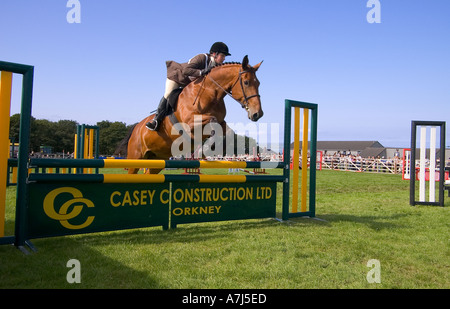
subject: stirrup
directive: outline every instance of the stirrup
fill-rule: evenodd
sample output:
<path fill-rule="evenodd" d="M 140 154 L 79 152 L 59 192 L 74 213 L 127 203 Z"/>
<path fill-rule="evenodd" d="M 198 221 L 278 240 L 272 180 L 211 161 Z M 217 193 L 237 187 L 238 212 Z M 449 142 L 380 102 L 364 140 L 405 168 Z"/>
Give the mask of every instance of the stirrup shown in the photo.
<path fill-rule="evenodd" d="M 146 126 L 149 130 L 156 131 L 158 127 L 158 122 L 155 118 L 153 121 L 147 123 Z M 154 122 L 154 126 L 153 124 Z"/>

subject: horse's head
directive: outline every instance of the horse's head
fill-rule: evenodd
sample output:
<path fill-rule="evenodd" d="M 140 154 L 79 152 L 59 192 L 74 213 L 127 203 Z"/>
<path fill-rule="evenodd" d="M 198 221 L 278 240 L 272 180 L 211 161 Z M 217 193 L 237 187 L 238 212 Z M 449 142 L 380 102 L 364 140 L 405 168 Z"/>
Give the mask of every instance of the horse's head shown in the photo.
<path fill-rule="evenodd" d="M 256 72 L 259 68 L 262 62 L 254 66 L 249 66 L 248 56 L 245 56 L 242 63 L 242 67 L 239 71 L 239 78 L 234 84 L 231 89 L 233 98 L 240 102 L 243 108 L 245 108 L 248 113 L 248 118 L 253 121 L 259 120 L 264 114 L 262 110 L 259 92 L 259 87 L 260 83 L 256 76 Z"/>

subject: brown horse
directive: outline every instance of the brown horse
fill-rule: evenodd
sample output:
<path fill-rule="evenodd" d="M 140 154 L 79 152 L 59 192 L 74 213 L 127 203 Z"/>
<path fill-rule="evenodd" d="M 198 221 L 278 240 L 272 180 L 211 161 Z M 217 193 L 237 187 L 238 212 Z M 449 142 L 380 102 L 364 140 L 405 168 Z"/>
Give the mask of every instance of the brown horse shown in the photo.
<path fill-rule="evenodd" d="M 258 88 L 260 84 L 255 74 L 262 62 L 252 67 L 248 65 L 248 57 L 245 56 L 242 63 L 227 63 L 214 67 L 209 74 L 192 82 L 184 88 L 179 96 L 174 114 L 177 120 L 181 123 L 187 124 L 192 132 L 194 132 L 194 115 L 202 115 L 201 122 L 202 127 L 209 123 L 219 123 L 225 133 L 227 129 L 225 120 L 226 112 L 224 97 L 229 94 L 247 110 L 249 120 L 256 121 L 263 116 Z M 172 143 L 181 135 L 172 133 L 173 124 L 170 117 L 165 117 L 158 131 L 152 131 L 146 128 L 145 124 L 153 119 L 154 115 L 150 115 L 136 125 L 122 143 L 122 147 L 127 144 L 127 159 L 160 159 L 167 160 L 172 156 L 171 151 Z M 132 174 L 138 173 L 138 169 L 131 168 L 127 173 Z M 151 169 L 150 173 L 155 174 L 159 173 L 161 169 Z M 203 141 L 209 136 L 202 136 Z"/>

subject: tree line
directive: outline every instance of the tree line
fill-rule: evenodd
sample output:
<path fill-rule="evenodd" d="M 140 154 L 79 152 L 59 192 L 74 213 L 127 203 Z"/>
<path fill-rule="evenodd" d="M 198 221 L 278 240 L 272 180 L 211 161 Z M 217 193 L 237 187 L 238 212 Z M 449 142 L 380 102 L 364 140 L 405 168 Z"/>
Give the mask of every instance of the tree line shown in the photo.
<path fill-rule="evenodd" d="M 53 148 L 53 153 L 73 153 L 78 122 L 71 120 L 60 120 L 55 122 L 44 119 L 37 119 L 31 116 L 31 124 L 30 147 L 31 151 L 36 152 L 40 152 L 40 146 L 49 146 Z M 126 136 L 132 125 L 127 125 L 122 122 L 113 122 L 105 120 L 95 124 L 99 129 L 99 149 L 100 155 L 110 155 L 114 154 L 116 148 L 120 141 Z M 14 114 L 10 119 L 10 138 L 17 143 L 19 139 L 20 121 L 20 114 Z"/>
<path fill-rule="evenodd" d="M 67 153 L 72 154 L 74 151 L 74 141 L 77 128 L 78 122 L 71 120 L 50 121 L 45 119 L 37 119 L 31 116 L 30 150 L 36 153 L 40 152 L 41 146 L 48 146 L 52 147 L 54 153 Z M 114 154 L 119 144 L 127 135 L 129 131 L 135 124 L 127 125 L 122 122 L 113 122 L 106 120 L 94 124 L 99 128 L 99 155 L 109 156 Z M 10 139 L 17 143 L 19 141 L 20 119 L 20 114 L 14 114 L 10 119 Z M 248 145 L 250 145 L 250 139 L 256 144 L 255 140 L 244 135 L 245 141 L 245 151 L 247 154 L 253 151 L 248 149 Z M 235 154 L 237 153 L 236 144 L 235 142 Z M 237 135 L 234 135 L 235 141 L 237 140 Z"/>

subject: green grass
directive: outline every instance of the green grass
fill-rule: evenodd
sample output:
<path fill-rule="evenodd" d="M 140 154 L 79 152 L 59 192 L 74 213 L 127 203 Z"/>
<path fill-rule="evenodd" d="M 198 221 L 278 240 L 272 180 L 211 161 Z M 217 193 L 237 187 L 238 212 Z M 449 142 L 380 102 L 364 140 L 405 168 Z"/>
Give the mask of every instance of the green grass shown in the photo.
<path fill-rule="evenodd" d="M 277 288 L 293 289 L 316 288 L 355 288 L 450 289 L 449 200 L 446 196 L 446 207 L 426 206 L 409 207 L 409 182 L 396 175 L 342 172 L 325 170 L 317 173 L 317 217 L 323 220 L 303 218 L 282 222 L 271 219 L 181 225 L 175 230 L 164 231 L 160 228 L 151 228 L 32 240 L 39 252 L 26 256 L 10 245 L 0 246 L 0 288 L 186 288 Z M 78 259 L 81 264 L 81 284 L 71 285 L 65 280 L 69 269 L 65 266 L 69 259 Z M 8 188 L 6 235 L 12 235 L 14 228 L 14 212 L 15 188 Z M 381 264 L 381 284 L 369 284 L 365 278 L 370 268 L 366 264 L 371 259 L 378 259 Z M 278 187 L 278 216 L 281 216 L 281 183 Z"/>

